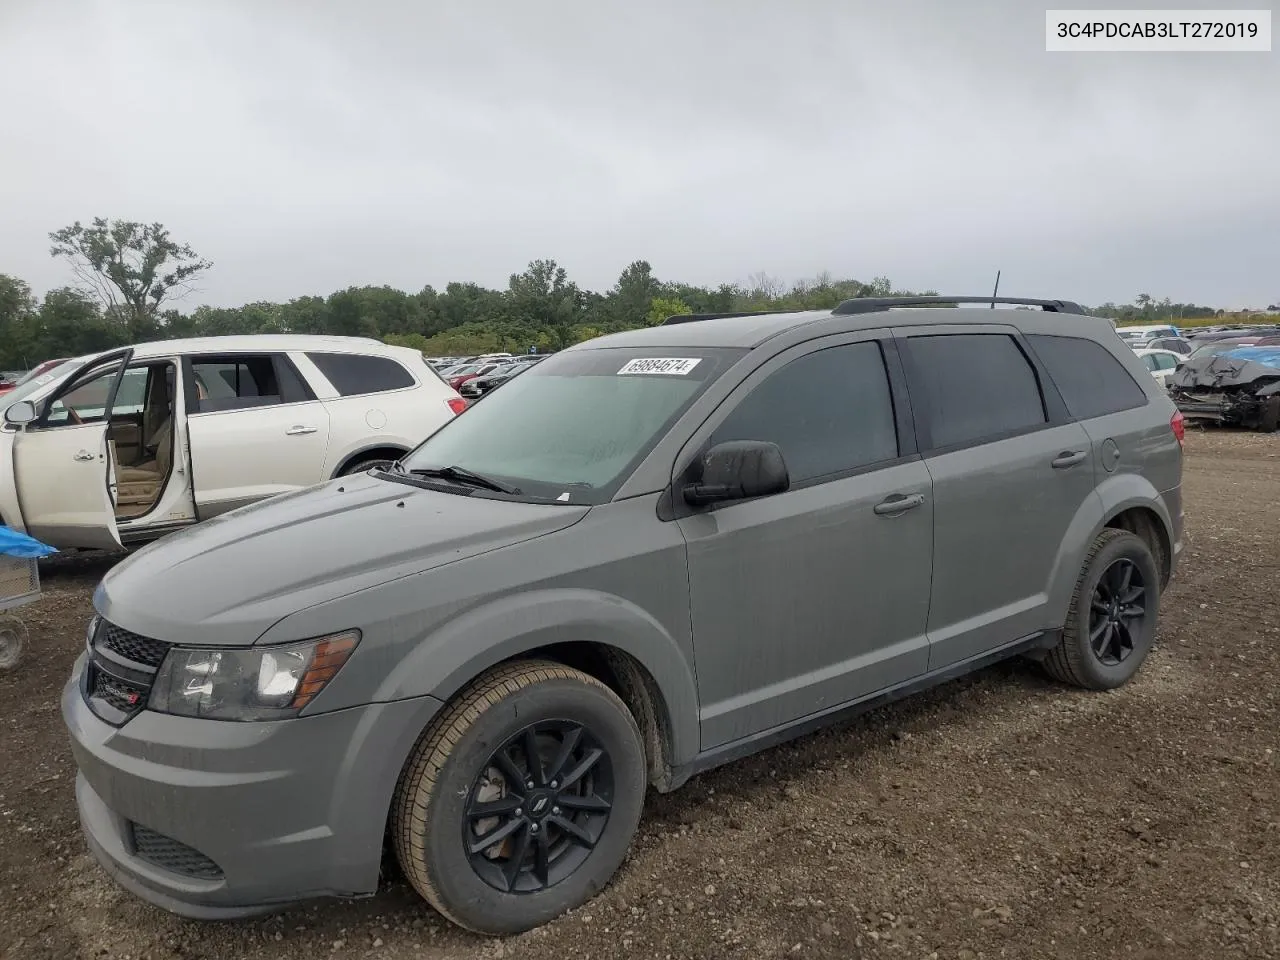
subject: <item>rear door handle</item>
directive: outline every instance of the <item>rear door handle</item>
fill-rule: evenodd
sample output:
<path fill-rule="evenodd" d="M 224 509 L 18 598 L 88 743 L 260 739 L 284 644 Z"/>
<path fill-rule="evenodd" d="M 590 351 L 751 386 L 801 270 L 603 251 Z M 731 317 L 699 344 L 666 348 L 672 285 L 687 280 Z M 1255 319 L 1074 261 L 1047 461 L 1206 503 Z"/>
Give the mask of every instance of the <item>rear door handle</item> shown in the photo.
<path fill-rule="evenodd" d="M 311 434 L 317 432 L 318 428 L 313 426 L 295 425 L 284 432 L 289 436 Z"/>
<path fill-rule="evenodd" d="M 92 461 L 96 459 L 93 453 L 83 449 L 73 455 L 73 458 L 78 461 Z"/>
<path fill-rule="evenodd" d="M 1062 469 L 1071 467 L 1080 463 L 1086 459 L 1087 451 L 1068 451 L 1059 454 L 1051 463 L 1052 467 L 1056 469 Z"/>
<path fill-rule="evenodd" d="M 872 507 L 875 514 L 882 515 L 895 516 L 922 505 L 925 501 L 925 497 L 919 493 L 908 495 L 894 494 Z"/>

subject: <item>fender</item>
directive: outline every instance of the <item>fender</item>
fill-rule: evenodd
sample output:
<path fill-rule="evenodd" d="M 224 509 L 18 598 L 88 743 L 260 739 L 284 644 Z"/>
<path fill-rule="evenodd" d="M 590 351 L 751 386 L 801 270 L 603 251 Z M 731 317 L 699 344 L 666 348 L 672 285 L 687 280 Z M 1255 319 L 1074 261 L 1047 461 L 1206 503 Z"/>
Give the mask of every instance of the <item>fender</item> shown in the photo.
<path fill-rule="evenodd" d="M 551 589 L 511 594 L 460 614 L 431 631 L 389 672 L 375 699 L 389 701 L 428 695 L 446 702 L 473 678 L 497 664 L 547 645 L 570 642 L 599 643 L 630 655 L 650 673 L 665 704 L 670 739 L 672 766 L 687 763 L 698 753 L 699 739 L 696 686 L 689 656 L 659 622 L 631 602 L 603 592 L 581 589 Z"/>
<path fill-rule="evenodd" d="M 1076 513 L 1066 533 L 1051 576 L 1049 609 L 1055 613 L 1052 628 L 1059 628 L 1065 624 L 1072 595 L 1089 546 L 1116 516 L 1131 508 L 1143 508 L 1156 514 L 1162 526 L 1165 539 L 1171 546 L 1174 542 L 1173 525 L 1162 497 L 1152 484 L 1140 474 L 1124 473 L 1106 477 Z"/>

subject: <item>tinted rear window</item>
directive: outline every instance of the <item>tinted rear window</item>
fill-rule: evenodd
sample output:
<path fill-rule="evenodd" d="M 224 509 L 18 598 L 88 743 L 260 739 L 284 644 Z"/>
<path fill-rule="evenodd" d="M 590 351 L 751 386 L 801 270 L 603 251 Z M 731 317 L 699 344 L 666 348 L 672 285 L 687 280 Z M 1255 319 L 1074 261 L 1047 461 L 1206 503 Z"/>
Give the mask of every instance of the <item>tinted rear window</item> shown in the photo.
<path fill-rule="evenodd" d="M 305 354 L 342 396 L 360 395 L 409 388 L 416 383 L 410 373 L 396 361 L 387 357 L 369 355 L 310 352 Z"/>
<path fill-rule="evenodd" d="M 1147 395 L 1120 361 L 1103 346 L 1089 339 L 1069 336 L 1032 334 L 1025 337 L 1061 394 L 1070 414 L 1077 419 L 1088 419 L 1143 406 L 1148 402 Z"/>
<path fill-rule="evenodd" d="M 910 386 L 913 399 L 920 395 L 927 414 L 932 448 L 939 448 L 998 439 L 1047 423 L 1047 417 L 1035 370 L 1012 337 L 1004 334 L 946 334 L 911 337 L 906 340 L 914 372 Z"/>

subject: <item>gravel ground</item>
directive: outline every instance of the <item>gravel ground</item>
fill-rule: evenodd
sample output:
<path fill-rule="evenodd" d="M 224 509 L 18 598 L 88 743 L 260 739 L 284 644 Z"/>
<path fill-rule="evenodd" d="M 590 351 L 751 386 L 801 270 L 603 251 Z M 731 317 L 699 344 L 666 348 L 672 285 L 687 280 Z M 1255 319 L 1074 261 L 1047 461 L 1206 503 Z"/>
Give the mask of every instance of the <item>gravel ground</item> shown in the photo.
<path fill-rule="evenodd" d="M 29 656 L 16 671 L 0 676 L 0 720 L 6 733 L 0 775 L 0 957 L 175 960 L 197 958 L 606 958 L 933 957 L 1138 958 L 1280 957 L 1280 619 L 1276 598 L 1280 551 L 1280 436 L 1194 431 L 1185 474 L 1189 535 L 1179 578 L 1166 597 L 1157 648 L 1131 686 L 1106 695 L 1082 693 L 1051 684 L 1029 663 L 1008 663 L 866 716 L 845 729 L 822 733 L 697 778 L 673 796 L 651 796 L 630 858 L 613 884 L 593 902 L 543 929 L 506 940 L 477 939 L 442 922 L 390 871 L 380 895 L 362 902 L 324 904 L 257 921 L 215 925 L 182 921 L 118 891 L 89 857 L 78 832 L 72 793 L 73 770 L 57 708 L 58 691 L 82 642 L 92 588 L 111 560 L 89 557 L 48 563 L 45 598 L 20 612 L 31 632 Z"/>

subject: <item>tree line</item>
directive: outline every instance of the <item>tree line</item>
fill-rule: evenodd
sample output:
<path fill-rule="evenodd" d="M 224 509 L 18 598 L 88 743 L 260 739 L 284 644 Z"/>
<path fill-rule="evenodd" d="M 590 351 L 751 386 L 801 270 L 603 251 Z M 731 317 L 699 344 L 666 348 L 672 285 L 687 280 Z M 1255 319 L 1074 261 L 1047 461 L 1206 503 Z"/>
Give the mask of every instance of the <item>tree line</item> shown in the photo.
<path fill-rule="evenodd" d="M 896 289 L 887 278 L 838 279 L 826 273 L 788 285 L 761 272 L 742 284 L 703 286 L 658 279 L 647 260 L 628 264 L 611 288 L 601 293 L 580 287 L 554 259 L 540 259 L 510 277 L 504 290 L 461 281 L 408 293 L 388 286 L 351 287 L 322 296 L 303 296 L 281 303 L 262 301 L 231 308 L 199 306 L 185 313 L 177 307 L 212 263 L 172 239 L 163 225 L 96 219 L 86 226 L 79 222 L 50 234 L 52 256 L 67 261 L 78 284 L 55 289 L 38 299 L 19 278 L 0 274 L 0 370 L 25 369 L 52 357 L 79 355 L 154 339 L 264 333 L 300 333 L 371 337 L 420 350 L 430 357 L 497 351 L 553 351 L 600 335 L 657 323 L 676 313 L 829 308 L 850 297 L 935 293 Z M 1177 304 L 1142 294 L 1131 305 L 1103 304 L 1093 311 L 1121 322 L 1206 322 L 1224 312 L 1196 304 Z"/>

